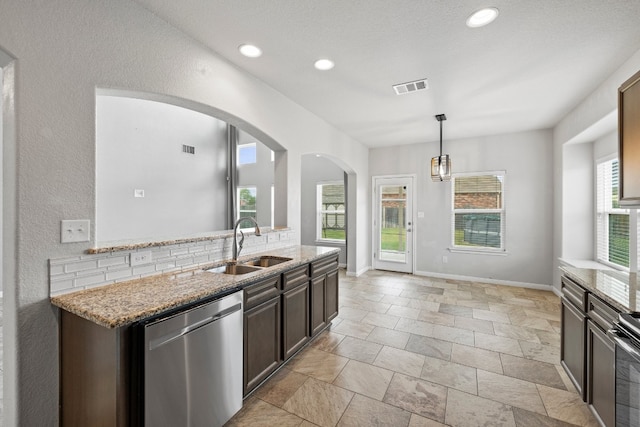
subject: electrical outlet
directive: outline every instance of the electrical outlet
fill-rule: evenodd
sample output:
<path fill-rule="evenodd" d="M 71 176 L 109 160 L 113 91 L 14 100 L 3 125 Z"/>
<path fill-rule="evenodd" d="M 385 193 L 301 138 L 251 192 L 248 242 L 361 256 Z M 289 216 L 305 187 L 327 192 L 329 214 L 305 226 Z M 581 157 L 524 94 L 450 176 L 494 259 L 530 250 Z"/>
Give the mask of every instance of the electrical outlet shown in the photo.
<path fill-rule="evenodd" d="M 89 241 L 90 231 L 90 220 L 61 220 L 61 243 L 65 243 L 84 242 Z"/>
<path fill-rule="evenodd" d="M 130 265 L 133 266 L 143 265 L 148 264 L 152 262 L 152 252 L 150 251 L 145 251 L 141 252 L 134 252 L 130 253 Z"/>
<path fill-rule="evenodd" d="M 150 264 L 152 260 L 151 259 L 151 251 L 145 251 L 143 252 L 133 252 L 129 255 L 129 259 L 132 260 L 128 263 L 132 266 L 130 267 L 136 267 L 134 266 L 139 265 Z"/>

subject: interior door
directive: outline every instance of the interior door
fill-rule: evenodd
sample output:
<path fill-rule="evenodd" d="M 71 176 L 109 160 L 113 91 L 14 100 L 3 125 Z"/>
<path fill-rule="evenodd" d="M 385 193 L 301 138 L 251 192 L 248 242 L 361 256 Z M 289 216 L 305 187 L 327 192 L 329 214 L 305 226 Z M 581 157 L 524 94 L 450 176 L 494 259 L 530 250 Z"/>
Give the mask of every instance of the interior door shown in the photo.
<path fill-rule="evenodd" d="M 409 273 L 413 273 L 413 200 L 413 177 L 386 177 L 374 178 L 375 203 L 374 210 L 374 254 L 373 265 L 374 269 L 386 270 Z"/>

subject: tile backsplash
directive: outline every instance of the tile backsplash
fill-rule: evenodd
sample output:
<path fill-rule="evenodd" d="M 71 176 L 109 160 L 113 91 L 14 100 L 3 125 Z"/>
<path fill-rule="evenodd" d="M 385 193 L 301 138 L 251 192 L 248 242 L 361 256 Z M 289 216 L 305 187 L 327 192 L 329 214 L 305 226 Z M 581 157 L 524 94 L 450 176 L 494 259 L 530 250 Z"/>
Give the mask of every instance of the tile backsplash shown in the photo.
<path fill-rule="evenodd" d="M 202 240 L 158 246 L 152 245 L 136 249 L 115 251 L 64 258 L 49 259 L 50 296 L 54 296 L 157 274 L 187 270 L 199 266 L 231 259 L 232 235 L 213 237 L 209 240 Z M 297 243 L 295 232 L 288 230 L 286 231 L 272 231 L 264 233 L 260 236 L 246 235 L 241 256 L 275 249 L 293 245 Z M 149 262 L 131 266 L 131 255 L 150 251 L 151 257 Z"/>

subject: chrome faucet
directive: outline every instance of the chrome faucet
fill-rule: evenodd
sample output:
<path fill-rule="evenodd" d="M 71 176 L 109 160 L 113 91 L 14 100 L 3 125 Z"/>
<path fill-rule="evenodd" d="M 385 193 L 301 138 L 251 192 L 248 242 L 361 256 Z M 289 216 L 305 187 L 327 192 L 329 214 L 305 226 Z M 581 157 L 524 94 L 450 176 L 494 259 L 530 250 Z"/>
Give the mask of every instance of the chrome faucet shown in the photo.
<path fill-rule="evenodd" d="M 237 220 L 234 226 L 233 233 L 232 261 L 235 263 L 243 247 L 244 237 L 244 233 L 240 229 L 241 239 L 238 245 L 237 238 L 237 234 L 240 223 L 246 220 L 252 221 L 255 225 L 255 235 L 260 236 L 261 234 L 260 229 L 256 220 L 252 217 L 245 217 Z"/>

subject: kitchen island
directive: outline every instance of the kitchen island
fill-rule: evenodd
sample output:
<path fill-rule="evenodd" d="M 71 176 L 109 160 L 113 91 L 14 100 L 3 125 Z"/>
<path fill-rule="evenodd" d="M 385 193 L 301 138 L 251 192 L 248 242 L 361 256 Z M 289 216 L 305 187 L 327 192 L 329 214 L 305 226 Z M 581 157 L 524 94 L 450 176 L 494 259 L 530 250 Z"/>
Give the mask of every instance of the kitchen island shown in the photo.
<path fill-rule="evenodd" d="M 237 264 L 250 265 L 260 259 L 279 258 L 279 263 L 243 274 L 234 275 L 206 271 L 226 263 L 222 262 L 199 266 L 178 273 L 157 275 L 63 295 L 50 298 L 52 304 L 60 308 L 61 384 L 61 425 L 101 425 L 128 426 L 143 425 L 140 385 L 141 359 L 136 324 L 143 320 L 180 312 L 234 292 L 244 291 L 244 348 L 242 359 L 237 360 L 244 368 L 243 388 L 245 396 L 268 378 L 311 339 L 329 325 L 338 310 L 338 249 L 307 246 L 293 246 L 262 253 L 256 253 L 239 258 Z"/>

